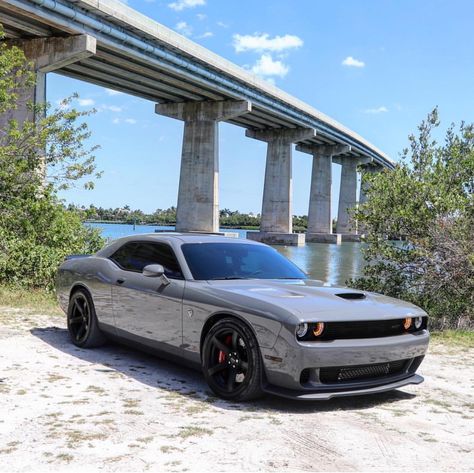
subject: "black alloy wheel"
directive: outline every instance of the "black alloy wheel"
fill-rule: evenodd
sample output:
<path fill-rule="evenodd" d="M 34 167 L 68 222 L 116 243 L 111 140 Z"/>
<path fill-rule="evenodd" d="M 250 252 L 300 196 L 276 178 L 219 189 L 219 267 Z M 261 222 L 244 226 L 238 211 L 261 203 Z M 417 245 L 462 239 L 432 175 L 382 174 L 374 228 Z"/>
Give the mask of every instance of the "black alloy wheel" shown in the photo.
<path fill-rule="evenodd" d="M 79 289 L 71 296 L 68 308 L 67 321 L 67 325 L 71 340 L 76 346 L 83 348 L 89 348 L 101 346 L 105 343 L 105 338 L 98 327 L 95 309 L 91 298 L 87 291 L 83 289 Z"/>
<path fill-rule="evenodd" d="M 257 398 L 262 395 L 261 383 L 262 379 L 262 367 L 260 351 L 255 337 L 249 328 L 238 319 L 230 318 L 224 318 L 211 327 L 204 340 L 202 355 L 202 367 L 206 380 L 213 391 L 220 397 L 225 399 L 243 401 Z"/>

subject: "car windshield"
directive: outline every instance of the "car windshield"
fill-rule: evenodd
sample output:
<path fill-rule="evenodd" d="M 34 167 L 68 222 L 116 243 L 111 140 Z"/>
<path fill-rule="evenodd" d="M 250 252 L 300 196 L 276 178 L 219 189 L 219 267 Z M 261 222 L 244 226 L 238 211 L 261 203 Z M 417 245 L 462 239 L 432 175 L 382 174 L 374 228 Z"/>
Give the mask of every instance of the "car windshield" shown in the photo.
<path fill-rule="evenodd" d="M 306 279 L 307 277 L 299 268 L 272 248 L 267 246 L 242 243 L 186 243 L 181 248 L 194 279 L 199 280 L 254 279 Z"/>

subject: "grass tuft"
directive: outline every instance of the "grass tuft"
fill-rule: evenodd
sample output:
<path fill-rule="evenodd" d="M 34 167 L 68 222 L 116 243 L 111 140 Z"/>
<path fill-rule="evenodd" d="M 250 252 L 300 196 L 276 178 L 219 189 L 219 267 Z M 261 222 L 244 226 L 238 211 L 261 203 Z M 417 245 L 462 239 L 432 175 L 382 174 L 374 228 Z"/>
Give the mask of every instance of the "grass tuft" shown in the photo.
<path fill-rule="evenodd" d="M 0 307 L 16 308 L 23 309 L 29 309 L 46 314 L 57 314 L 61 316 L 62 312 L 59 307 L 54 293 L 38 289 L 25 289 L 6 286 L 0 286 Z"/>
<path fill-rule="evenodd" d="M 447 330 L 443 331 L 439 331 L 431 332 L 432 341 L 436 342 L 451 346 L 454 346 L 466 348 L 474 348 L 474 331 L 462 330 Z"/>

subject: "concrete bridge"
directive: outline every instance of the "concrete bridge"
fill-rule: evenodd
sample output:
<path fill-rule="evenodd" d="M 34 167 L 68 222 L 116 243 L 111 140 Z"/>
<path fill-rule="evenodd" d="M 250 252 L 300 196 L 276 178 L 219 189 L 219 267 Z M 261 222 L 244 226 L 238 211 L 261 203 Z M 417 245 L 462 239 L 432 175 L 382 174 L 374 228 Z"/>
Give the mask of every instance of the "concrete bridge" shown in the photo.
<path fill-rule="evenodd" d="M 348 209 L 357 206 L 357 168 L 370 172 L 393 167 L 394 163 L 383 153 L 360 136 L 308 105 L 116 0 L 0 0 L 0 22 L 4 27 L 7 41 L 22 48 L 36 69 L 36 85 L 22 92 L 18 109 L 10 114 L 20 121 L 33 118 L 25 104 L 29 101 L 42 102 L 46 100 L 46 74 L 51 71 L 147 99 L 156 103 L 154 112 L 184 122 L 184 128 L 177 210 L 177 231 L 217 232 L 219 227 L 218 178 L 219 174 L 218 123 L 223 120 L 246 129 L 246 136 L 267 142 L 266 166 L 263 197 L 261 231 L 249 234 L 251 238 L 272 243 L 304 244 L 305 235 L 292 233 L 292 152 L 294 143 L 297 150 L 310 155 L 313 161 L 306 241 L 322 241 L 335 242 L 357 238 L 356 231 L 349 218 Z M 332 233 L 331 216 L 332 162 L 342 165 L 339 205 L 336 234 Z M 363 188 L 359 195 L 364 199 Z"/>

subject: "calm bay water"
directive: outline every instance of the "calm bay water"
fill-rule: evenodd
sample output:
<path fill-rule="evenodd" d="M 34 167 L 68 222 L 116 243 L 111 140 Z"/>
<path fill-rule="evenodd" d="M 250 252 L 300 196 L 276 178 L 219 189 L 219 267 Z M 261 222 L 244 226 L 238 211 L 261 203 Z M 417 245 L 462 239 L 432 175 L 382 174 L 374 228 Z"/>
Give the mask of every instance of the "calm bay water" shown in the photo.
<path fill-rule="evenodd" d="M 342 285 L 349 279 L 360 275 L 363 267 L 363 261 L 360 243 L 344 243 L 340 245 L 317 243 L 309 243 L 302 247 L 287 246 L 275 246 L 276 249 L 304 270 L 314 279 L 318 279 L 331 284 Z M 104 237 L 114 239 L 130 235 L 136 235 L 146 233 L 152 233 L 156 230 L 175 230 L 172 226 L 131 225 L 123 224 L 104 224 L 88 223 L 89 226 L 101 229 Z M 238 229 L 221 229 L 225 231 L 238 233 L 240 238 L 246 238 L 247 231 Z"/>

